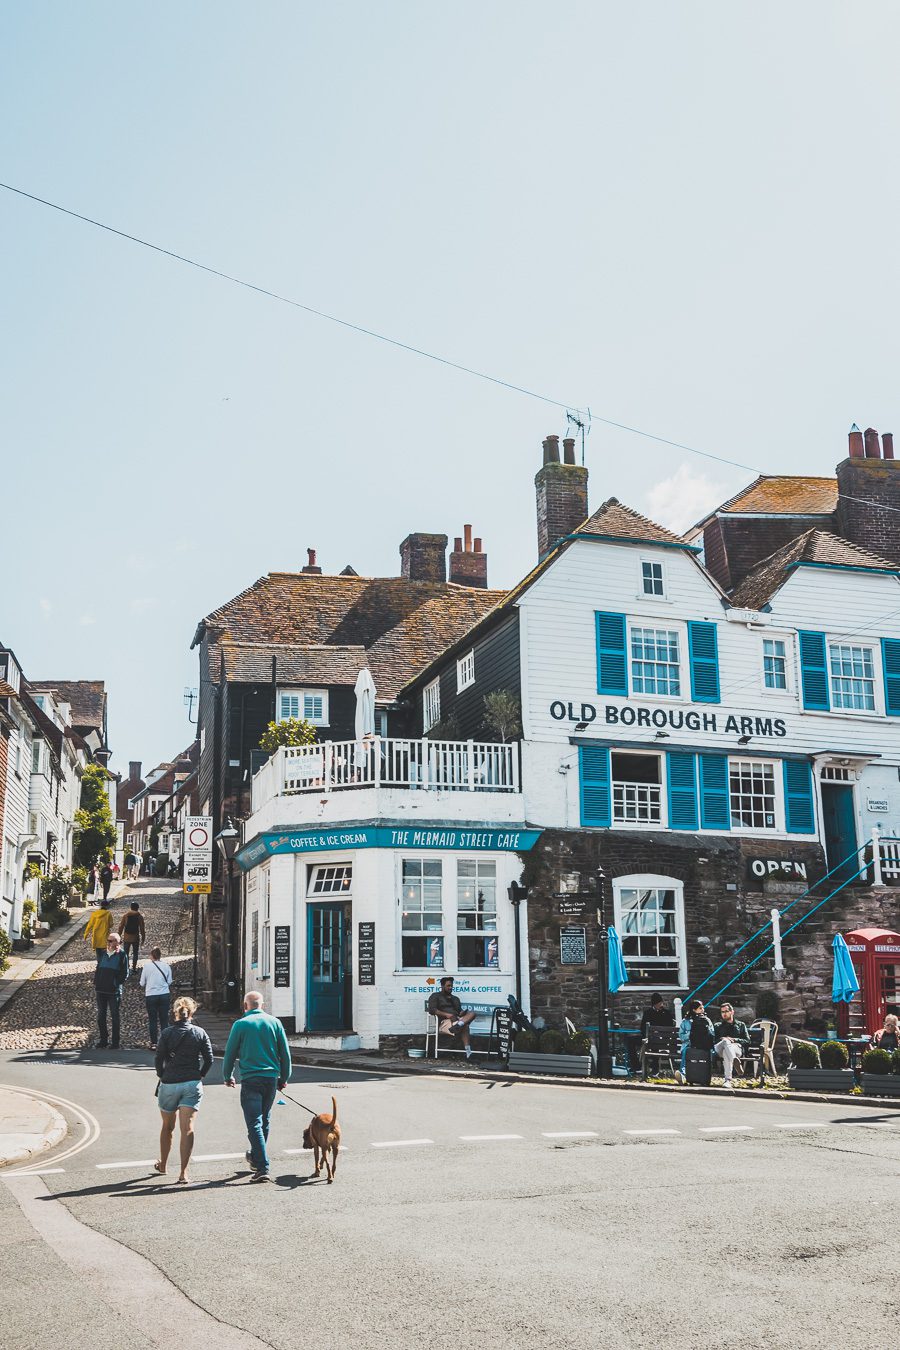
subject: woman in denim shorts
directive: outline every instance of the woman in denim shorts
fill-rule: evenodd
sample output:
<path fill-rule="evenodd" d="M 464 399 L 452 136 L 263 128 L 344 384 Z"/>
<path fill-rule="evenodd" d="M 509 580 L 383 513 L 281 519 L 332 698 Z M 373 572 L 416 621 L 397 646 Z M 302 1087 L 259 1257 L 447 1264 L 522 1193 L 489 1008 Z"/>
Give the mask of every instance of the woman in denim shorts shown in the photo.
<path fill-rule="evenodd" d="M 158 1173 L 165 1176 L 177 1118 L 180 1126 L 180 1172 L 177 1184 L 188 1185 L 187 1169 L 194 1143 L 194 1118 L 202 1100 L 202 1083 L 213 1064 L 213 1052 L 207 1032 L 190 1021 L 198 1006 L 192 998 L 182 997 L 175 1001 L 173 1009 L 174 1022 L 162 1032 L 157 1046 L 155 1064 L 158 1078 L 157 1097 L 162 1120 L 160 1136 L 160 1156 L 153 1169 Z"/>

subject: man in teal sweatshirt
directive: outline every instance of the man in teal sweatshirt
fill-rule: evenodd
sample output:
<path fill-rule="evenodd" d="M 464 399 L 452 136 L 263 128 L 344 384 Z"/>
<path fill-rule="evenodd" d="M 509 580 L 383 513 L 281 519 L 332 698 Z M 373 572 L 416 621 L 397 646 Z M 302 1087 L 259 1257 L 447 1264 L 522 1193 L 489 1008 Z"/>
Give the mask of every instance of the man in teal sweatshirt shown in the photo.
<path fill-rule="evenodd" d="M 269 1160 L 266 1147 L 270 1125 L 270 1115 L 277 1091 L 283 1089 L 290 1077 L 291 1061 L 284 1027 L 278 1019 L 264 1012 L 262 994 L 251 992 L 244 997 L 244 1016 L 233 1025 L 227 1043 L 223 1063 L 223 1076 L 227 1086 L 235 1088 L 234 1067 L 237 1061 L 241 1078 L 240 1098 L 250 1145 L 247 1156 L 253 1168 L 252 1182 L 265 1182 L 269 1180 Z"/>

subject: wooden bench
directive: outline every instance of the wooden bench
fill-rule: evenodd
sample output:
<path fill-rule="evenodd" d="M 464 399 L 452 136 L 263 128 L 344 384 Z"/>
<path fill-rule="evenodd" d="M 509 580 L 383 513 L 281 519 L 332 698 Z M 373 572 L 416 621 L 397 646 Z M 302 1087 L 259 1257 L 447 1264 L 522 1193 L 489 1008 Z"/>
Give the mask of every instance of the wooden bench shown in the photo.
<path fill-rule="evenodd" d="M 473 1054 L 490 1055 L 492 1051 L 490 1039 L 493 1023 L 495 1010 L 507 1006 L 492 1004 L 471 1003 L 463 1005 L 463 1012 L 476 1012 L 476 1017 L 468 1026 L 470 1036 L 488 1037 L 488 1049 L 471 1048 Z M 464 1054 L 464 1048 L 460 1040 L 455 1036 L 444 1037 L 452 1044 L 441 1047 L 439 1043 L 438 1017 L 428 1011 L 428 1000 L 425 1000 L 425 1056 L 437 1059 L 442 1054 Z M 433 1042 L 433 1054 L 429 1054 L 429 1042 Z"/>

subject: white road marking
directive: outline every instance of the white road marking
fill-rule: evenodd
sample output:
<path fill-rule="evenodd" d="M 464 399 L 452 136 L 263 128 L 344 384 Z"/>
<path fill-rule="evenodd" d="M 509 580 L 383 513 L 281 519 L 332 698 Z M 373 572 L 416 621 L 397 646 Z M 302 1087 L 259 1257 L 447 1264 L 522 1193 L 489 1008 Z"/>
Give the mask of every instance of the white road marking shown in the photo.
<path fill-rule="evenodd" d="M 411 1139 L 388 1141 L 372 1142 L 370 1147 L 377 1148 L 385 1148 L 404 1147 L 422 1145 L 429 1145 L 434 1143 L 433 1139 L 425 1138 Z"/>
<path fill-rule="evenodd" d="M 574 1131 L 542 1132 L 544 1138 L 556 1139 L 559 1138 L 599 1137 L 597 1132 L 590 1130 Z"/>
<path fill-rule="evenodd" d="M 244 1152 L 236 1152 L 234 1153 L 223 1153 L 203 1155 L 192 1154 L 191 1162 L 200 1162 L 226 1160 L 245 1158 Z"/>
<path fill-rule="evenodd" d="M 750 1132 L 755 1128 L 748 1125 L 722 1125 L 724 1126 L 706 1127 L 700 1127 L 700 1131 L 706 1133 L 746 1132 Z"/>
<path fill-rule="evenodd" d="M 677 1135 L 682 1132 L 676 1129 L 663 1128 L 665 1129 L 646 1129 L 626 1130 L 622 1132 L 632 1136 L 653 1135 Z"/>
<path fill-rule="evenodd" d="M 7 1090 L 37 1097 L 66 1108 L 77 1118 L 84 1131 L 84 1135 L 80 1142 L 54 1155 L 54 1162 L 60 1162 L 84 1150 L 97 1140 L 101 1131 L 99 1121 L 87 1110 L 71 1100 L 32 1088 L 27 1089 L 6 1084 L 1 1084 Z M 26 1165 L 7 1172 L 11 1176 L 28 1174 L 32 1169 Z"/>
<path fill-rule="evenodd" d="M 94 1165 L 99 1170 L 120 1169 L 152 1166 L 155 1160 L 153 1159 L 111 1162 Z"/>
<path fill-rule="evenodd" d="M 896 1128 L 896 1122 L 890 1121 L 843 1121 L 842 1124 L 858 1127 L 882 1129 L 892 1129 Z"/>
<path fill-rule="evenodd" d="M 29 1174 L 31 1175 L 40 1176 L 64 1173 L 65 1169 L 61 1167 L 51 1167 L 53 1168 L 37 1169 L 31 1169 Z"/>
<path fill-rule="evenodd" d="M 782 1123 L 775 1123 L 775 1128 L 784 1129 L 804 1129 L 827 1128 L 827 1122 L 804 1122 Z"/>
<path fill-rule="evenodd" d="M 498 1141 L 509 1140 L 522 1140 L 523 1136 L 516 1134 L 487 1134 L 483 1135 L 467 1135 L 459 1136 L 460 1140 L 467 1142 Z"/>

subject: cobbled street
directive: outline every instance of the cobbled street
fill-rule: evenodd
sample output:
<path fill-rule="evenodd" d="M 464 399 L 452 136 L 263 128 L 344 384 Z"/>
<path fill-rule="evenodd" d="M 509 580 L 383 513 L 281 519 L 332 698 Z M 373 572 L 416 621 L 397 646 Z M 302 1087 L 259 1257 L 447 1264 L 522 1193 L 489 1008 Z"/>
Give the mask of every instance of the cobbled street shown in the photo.
<path fill-rule="evenodd" d="M 93 978 L 95 962 L 90 945 L 77 933 L 23 988 L 0 1015 L 0 1050 L 78 1050 L 93 1045 L 97 1035 Z M 115 929 L 134 899 L 138 900 L 145 920 L 146 938 L 138 960 L 148 959 L 152 946 L 159 945 L 173 969 L 173 987 L 189 988 L 192 976 L 192 951 L 191 906 L 182 893 L 180 884 L 153 878 L 142 878 L 131 882 L 112 904 Z M 144 998 L 136 976 L 130 976 L 123 993 L 121 1046 L 149 1049 Z M 85 925 L 91 911 L 84 911 Z"/>

